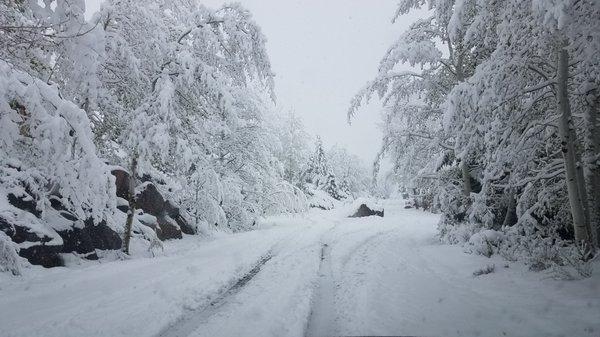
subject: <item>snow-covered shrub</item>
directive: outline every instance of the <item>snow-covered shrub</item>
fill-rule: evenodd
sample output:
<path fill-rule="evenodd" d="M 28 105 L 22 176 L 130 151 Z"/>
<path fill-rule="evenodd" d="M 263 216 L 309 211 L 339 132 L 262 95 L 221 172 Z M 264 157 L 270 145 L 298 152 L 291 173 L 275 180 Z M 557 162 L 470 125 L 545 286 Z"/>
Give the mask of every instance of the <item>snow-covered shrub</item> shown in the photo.
<path fill-rule="evenodd" d="M 0 272 L 9 272 L 16 276 L 21 275 L 21 268 L 19 258 L 14 244 L 8 236 L 4 232 L 0 231 Z"/>
<path fill-rule="evenodd" d="M 457 223 L 459 222 L 452 222 L 447 220 L 442 217 L 442 218 L 438 224 L 438 228 L 439 234 L 441 241 L 451 244 L 463 244 L 469 241 L 470 238 L 476 233 L 481 230 L 479 226 L 475 224 L 467 222 Z"/>
<path fill-rule="evenodd" d="M 567 243 L 556 237 L 547 235 L 539 231 L 532 232 L 528 232 L 529 226 L 517 225 L 504 230 L 506 236 L 499 248 L 498 253 L 507 259 L 513 261 L 520 260 L 526 263 L 532 271 L 538 271 L 545 270 L 556 264 L 561 264 L 560 251 L 560 246 Z"/>
<path fill-rule="evenodd" d="M 486 266 L 486 267 L 479 269 L 473 272 L 473 276 L 476 277 L 477 277 L 495 272 L 495 265 L 493 264 L 489 265 Z"/>
<path fill-rule="evenodd" d="M 443 211 L 442 216 L 442 222 L 449 224 L 457 224 L 468 220 L 468 214 L 471 202 L 469 197 L 464 195 L 461 187 L 458 182 L 460 181 L 460 173 L 457 167 L 445 166 L 438 171 L 440 178 L 440 185 L 438 188 L 438 196 L 437 196 L 440 207 Z"/>
<path fill-rule="evenodd" d="M 318 189 L 313 189 L 308 191 L 307 192 L 308 196 L 308 200 L 309 206 L 313 208 L 317 208 L 325 210 L 329 210 L 335 208 L 338 202 L 326 192 Z"/>
<path fill-rule="evenodd" d="M 560 252 L 561 265 L 554 264 L 551 269 L 551 273 L 555 278 L 572 280 L 573 279 L 587 278 L 592 276 L 593 270 L 593 264 L 599 257 L 590 258 L 590 252 L 581 245 L 571 246 L 563 247 Z"/>
<path fill-rule="evenodd" d="M 472 253 L 474 253 L 488 257 L 490 257 L 495 253 L 496 253 L 503 241 L 505 236 L 504 234 L 498 231 L 490 230 L 484 230 L 474 234 L 469 238 L 468 243 L 468 247 Z"/>

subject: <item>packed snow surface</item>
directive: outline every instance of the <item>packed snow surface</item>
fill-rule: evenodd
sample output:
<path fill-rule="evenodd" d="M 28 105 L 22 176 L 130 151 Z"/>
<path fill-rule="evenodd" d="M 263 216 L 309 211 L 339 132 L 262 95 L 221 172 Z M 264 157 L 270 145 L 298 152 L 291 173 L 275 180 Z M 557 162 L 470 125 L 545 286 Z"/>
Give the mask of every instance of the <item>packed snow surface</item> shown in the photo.
<path fill-rule="evenodd" d="M 438 216 L 411 209 L 403 209 L 401 201 L 384 202 L 387 217 L 346 218 L 346 210 L 316 211 L 293 217 L 282 216 L 265 219 L 258 230 L 200 240 L 196 236 L 166 243 L 164 254 L 158 257 L 88 263 L 55 269 L 24 268 L 22 278 L 0 273 L 0 336 L 306 336 L 345 335 L 515 336 L 599 336 L 600 326 L 600 276 L 597 268 L 592 278 L 576 281 L 557 281 L 542 273 L 531 273 L 524 265 L 504 261 L 500 258 L 466 254 L 461 247 L 442 245 L 435 239 Z M 473 272 L 493 264 L 496 272 L 474 277 Z"/>

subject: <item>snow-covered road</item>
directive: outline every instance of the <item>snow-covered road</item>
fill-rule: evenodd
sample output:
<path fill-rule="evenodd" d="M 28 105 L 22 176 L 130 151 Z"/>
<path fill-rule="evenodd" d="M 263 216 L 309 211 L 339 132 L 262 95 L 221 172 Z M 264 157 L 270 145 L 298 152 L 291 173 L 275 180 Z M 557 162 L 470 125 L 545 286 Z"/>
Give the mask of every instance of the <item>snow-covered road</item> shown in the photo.
<path fill-rule="evenodd" d="M 22 279 L 0 277 L 0 336 L 288 336 L 369 335 L 489 336 L 600 336 L 600 278 L 597 271 L 592 278 L 580 281 L 561 282 L 550 279 L 544 273 L 530 273 L 520 264 L 465 254 L 460 247 L 440 245 L 435 238 L 437 216 L 414 210 L 403 210 L 393 202 L 386 205 L 386 218 L 346 218 L 342 211 L 316 211 L 294 218 L 271 218 L 260 230 L 221 237 L 210 241 L 200 241 L 192 236 L 166 245 L 165 256 L 87 265 L 80 268 L 30 269 Z M 472 272 L 490 264 L 496 264 L 496 272 L 474 278 Z"/>

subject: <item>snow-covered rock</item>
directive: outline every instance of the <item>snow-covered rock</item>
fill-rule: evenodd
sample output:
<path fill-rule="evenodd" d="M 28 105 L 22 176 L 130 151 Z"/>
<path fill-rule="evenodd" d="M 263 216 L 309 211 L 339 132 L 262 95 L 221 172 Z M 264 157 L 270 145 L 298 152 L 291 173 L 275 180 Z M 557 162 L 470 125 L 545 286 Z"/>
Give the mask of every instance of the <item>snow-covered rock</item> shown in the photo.
<path fill-rule="evenodd" d="M 87 259 L 95 260 L 99 257 L 96 254 L 96 249 L 103 250 L 119 250 L 122 246 L 122 242 L 121 237 L 104 222 L 98 224 L 94 224 L 91 219 L 87 219 L 82 227 L 73 227 L 67 230 L 57 232 L 63 238 L 63 252 L 75 252 L 79 254 L 84 254 Z"/>
<path fill-rule="evenodd" d="M 142 223 L 151 227 L 156 231 L 157 235 L 160 240 L 177 239 L 182 239 L 182 233 L 191 234 L 195 234 L 195 229 L 187 223 L 187 221 L 181 216 L 179 208 L 174 205 L 171 201 L 165 199 L 154 184 L 150 182 L 145 182 L 137 188 L 136 199 L 136 205 L 146 214 L 153 216 L 154 221 L 148 221 L 140 220 Z"/>
<path fill-rule="evenodd" d="M 62 266 L 62 260 L 59 255 L 62 251 L 63 240 L 56 231 L 50 228 L 39 219 L 32 214 L 18 209 L 4 210 L 0 215 L 0 230 L 14 242 L 18 250 L 19 255 L 27 259 L 30 263 L 40 265 L 47 267 Z"/>
<path fill-rule="evenodd" d="M 129 186 L 131 178 L 130 174 L 124 169 L 115 165 L 111 170 L 111 174 L 115 177 L 116 193 L 117 197 L 127 200 L 129 199 Z"/>
<path fill-rule="evenodd" d="M 384 210 L 382 206 L 374 201 L 369 199 L 363 198 L 357 198 L 352 204 L 350 210 L 349 217 L 358 217 L 377 216 L 384 217 Z"/>

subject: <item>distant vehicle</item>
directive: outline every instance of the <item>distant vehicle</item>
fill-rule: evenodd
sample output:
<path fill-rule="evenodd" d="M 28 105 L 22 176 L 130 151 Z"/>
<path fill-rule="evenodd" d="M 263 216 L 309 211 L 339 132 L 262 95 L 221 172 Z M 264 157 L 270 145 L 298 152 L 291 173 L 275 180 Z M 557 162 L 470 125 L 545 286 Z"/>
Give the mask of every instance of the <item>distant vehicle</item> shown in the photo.
<path fill-rule="evenodd" d="M 415 200 L 413 198 L 409 198 L 405 200 L 404 201 L 404 208 L 406 209 L 415 208 Z"/>

